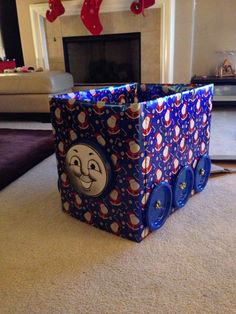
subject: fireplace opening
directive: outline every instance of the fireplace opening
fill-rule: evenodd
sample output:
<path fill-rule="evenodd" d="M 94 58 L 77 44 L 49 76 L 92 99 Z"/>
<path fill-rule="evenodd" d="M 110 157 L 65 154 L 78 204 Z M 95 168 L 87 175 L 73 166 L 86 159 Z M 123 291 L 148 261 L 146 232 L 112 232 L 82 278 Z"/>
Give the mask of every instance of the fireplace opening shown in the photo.
<path fill-rule="evenodd" d="M 65 37 L 63 39 L 63 45 L 66 71 L 72 74 L 76 85 L 110 84 L 134 82 L 141 82 L 141 48 L 140 43 L 141 33 L 126 33 L 124 34 L 101 35 L 97 36 L 87 36 Z"/>

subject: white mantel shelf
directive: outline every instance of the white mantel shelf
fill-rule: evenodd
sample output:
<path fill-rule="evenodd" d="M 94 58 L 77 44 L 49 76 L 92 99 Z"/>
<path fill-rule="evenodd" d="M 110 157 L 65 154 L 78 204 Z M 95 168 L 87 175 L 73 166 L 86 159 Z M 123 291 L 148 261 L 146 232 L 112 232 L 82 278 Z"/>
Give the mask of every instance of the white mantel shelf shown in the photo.
<path fill-rule="evenodd" d="M 156 8 L 161 8 L 161 30 L 160 51 L 160 65 L 161 71 L 160 75 L 162 83 L 172 83 L 173 81 L 174 46 L 175 20 L 175 0 L 157 0 L 155 4 L 149 9 Z M 30 13 L 34 47 L 37 67 L 49 68 L 49 63 L 45 27 L 44 21 L 45 17 L 45 13 L 48 8 L 48 2 L 30 5 Z M 126 11 L 130 9 L 130 5 L 133 0 L 103 0 L 100 10 L 101 13 L 109 12 Z M 70 1 L 64 1 L 63 4 L 65 8 L 65 12 L 64 15 L 80 15 L 81 8 L 84 1 L 82 0 L 74 0 Z"/>

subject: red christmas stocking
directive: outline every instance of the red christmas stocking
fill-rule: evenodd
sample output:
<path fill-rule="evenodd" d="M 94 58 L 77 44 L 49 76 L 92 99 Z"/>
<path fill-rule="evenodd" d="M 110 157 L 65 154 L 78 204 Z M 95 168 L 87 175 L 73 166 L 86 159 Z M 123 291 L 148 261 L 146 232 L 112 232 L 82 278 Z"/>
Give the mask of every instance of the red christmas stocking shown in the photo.
<path fill-rule="evenodd" d="M 50 10 L 49 8 L 46 13 L 46 18 L 49 22 L 53 22 L 57 17 L 63 14 L 64 14 L 65 10 L 64 6 L 62 5 L 61 0 L 48 0 Z"/>
<path fill-rule="evenodd" d="M 82 21 L 88 30 L 94 35 L 98 35 L 102 32 L 103 28 L 99 18 L 99 12 L 102 1 L 103 0 L 85 0 L 82 7 L 81 12 L 81 17 Z"/>
<path fill-rule="evenodd" d="M 135 14 L 140 14 L 141 12 L 144 16 L 144 9 L 145 9 L 155 4 L 155 0 L 135 0 L 137 1 L 133 1 L 130 7 L 131 12 Z"/>

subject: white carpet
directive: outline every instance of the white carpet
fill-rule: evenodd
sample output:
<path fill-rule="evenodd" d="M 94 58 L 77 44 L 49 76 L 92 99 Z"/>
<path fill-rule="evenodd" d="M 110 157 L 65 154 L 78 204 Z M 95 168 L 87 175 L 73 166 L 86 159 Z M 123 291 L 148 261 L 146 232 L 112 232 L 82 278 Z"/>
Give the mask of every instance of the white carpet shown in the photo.
<path fill-rule="evenodd" d="M 60 199 L 57 190 L 57 177 L 55 156 L 51 156 L 0 192 L 0 314 L 71 314 L 95 314 L 134 314 L 144 313 L 157 314 L 200 314 L 204 313 L 215 314 L 236 314 L 236 175 L 228 175 L 211 178 L 205 191 L 191 198 L 187 206 L 172 215 L 162 229 L 152 234 L 140 244 L 134 243 L 96 229 L 69 217 L 60 210 Z M 228 132 L 230 142 L 235 135 L 234 116 L 215 114 L 213 118 L 211 145 L 211 151 L 215 154 L 224 151 L 232 153 L 236 147 L 227 145 L 224 135 Z M 1 122 L 0 127 L 51 129 L 50 124 L 40 123 L 21 123 Z M 222 126 L 226 127 L 226 131 L 222 131 Z"/>
<path fill-rule="evenodd" d="M 51 156 L 5 189 L 0 194 L 0 314 L 26 314 L 40 313 L 44 314 L 97 313 L 105 314 L 136 313 L 186 314 L 193 313 L 229 314 L 236 313 L 236 217 L 236 175 L 227 175 L 211 179 L 205 191 L 192 198 L 186 207 L 173 214 L 162 229 L 154 233 L 139 244 L 111 235 L 80 222 L 60 211 L 60 201 L 56 186 L 57 177 L 55 157 Z"/>

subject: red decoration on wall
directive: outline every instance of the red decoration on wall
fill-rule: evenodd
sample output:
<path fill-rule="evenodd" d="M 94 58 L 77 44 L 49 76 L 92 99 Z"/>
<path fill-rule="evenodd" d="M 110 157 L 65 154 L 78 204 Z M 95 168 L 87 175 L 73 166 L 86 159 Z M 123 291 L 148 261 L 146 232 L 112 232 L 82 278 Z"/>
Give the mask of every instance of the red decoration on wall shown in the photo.
<path fill-rule="evenodd" d="M 62 0 L 48 0 L 49 6 L 49 10 L 46 11 L 46 19 L 50 22 L 54 22 L 57 17 L 65 13 L 65 9 L 61 1 Z"/>
<path fill-rule="evenodd" d="M 130 7 L 131 12 L 135 14 L 140 14 L 141 12 L 143 16 L 144 14 L 144 9 L 148 8 L 149 7 L 150 7 L 155 4 L 155 0 L 136 0 L 134 1 L 133 1 Z"/>
<path fill-rule="evenodd" d="M 94 35 L 98 35 L 102 32 L 103 28 L 102 24 L 101 24 L 99 16 L 99 12 L 102 1 L 103 0 L 85 0 L 82 7 L 81 12 L 81 19 L 86 28 Z"/>

